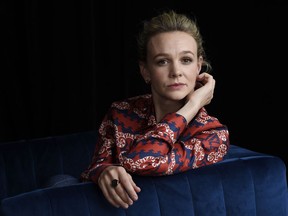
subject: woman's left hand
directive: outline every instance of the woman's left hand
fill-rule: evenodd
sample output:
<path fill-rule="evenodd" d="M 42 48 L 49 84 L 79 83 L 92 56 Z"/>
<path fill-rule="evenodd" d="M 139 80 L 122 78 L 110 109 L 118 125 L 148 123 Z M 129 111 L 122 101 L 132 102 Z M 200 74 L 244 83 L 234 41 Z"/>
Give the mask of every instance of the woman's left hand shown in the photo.
<path fill-rule="evenodd" d="M 199 105 L 199 108 L 204 107 L 202 106 L 208 105 L 211 101 L 213 97 L 214 93 L 215 85 L 216 82 L 212 75 L 207 73 L 200 73 L 197 78 L 197 82 L 195 90 L 188 95 L 186 99 L 188 100 L 192 100 L 195 102 L 197 101 Z"/>

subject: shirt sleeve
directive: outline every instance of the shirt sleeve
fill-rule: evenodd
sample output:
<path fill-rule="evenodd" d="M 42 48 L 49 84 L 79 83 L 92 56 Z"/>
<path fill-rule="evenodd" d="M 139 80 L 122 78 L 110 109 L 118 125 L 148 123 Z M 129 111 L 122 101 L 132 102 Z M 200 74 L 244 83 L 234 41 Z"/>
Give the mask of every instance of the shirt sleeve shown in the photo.
<path fill-rule="evenodd" d="M 160 122 L 140 132 L 132 132 L 122 131 L 117 115 L 111 111 L 107 113 L 99 128 L 99 135 L 92 161 L 88 168 L 81 175 L 82 181 L 92 181 L 97 183 L 99 175 L 107 166 L 114 165 L 122 165 L 128 172 L 140 175 L 148 175 L 153 176 L 168 175 L 215 163 L 222 160 L 227 151 L 229 144 L 229 136 L 228 129 L 215 118 L 208 116 L 203 108 L 194 120 L 187 125 L 186 119 L 182 116 L 176 113 L 167 114 Z"/>
<path fill-rule="evenodd" d="M 110 118 L 111 118 L 111 112 L 108 112 L 105 116 L 99 128 L 97 139 L 94 152 L 91 163 L 90 164 L 87 169 L 82 172 L 80 178 L 83 181 L 92 181 L 97 184 L 98 184 L 98 179 L 102 171 L 107 167 L 113 165 L 120 165 L 118 161 L 117 163 L 115 152 L 115 147 L 116 149 L 115 142 L 115 131 L 113 125 L 113 123 Z"/>
<path fill-rule="evenodd" d="M 221 161 L 226 154 L 229 146 L 229 135 L 227 127 L 221 124 L 218 119 L 207 115 L 205 109 L 202 109 L 192 123 L 187 126 L 186 121 L 184 117 L 175 113 L 168 114 L 157 124 L 143 135 L 139 135 L 134 141 L 133 146 L 126 152 L 120 155 L 120 161 L 122 166 L 129 171 L 141 175 L 168 175 L 211 164 Z"/>

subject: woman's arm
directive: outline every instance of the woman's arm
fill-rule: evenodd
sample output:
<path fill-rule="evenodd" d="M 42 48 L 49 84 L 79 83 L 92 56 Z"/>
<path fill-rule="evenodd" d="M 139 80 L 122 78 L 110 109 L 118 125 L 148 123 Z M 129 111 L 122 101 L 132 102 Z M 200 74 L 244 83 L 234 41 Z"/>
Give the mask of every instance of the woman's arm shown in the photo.
<path fill-rule="evenodd" d="M 161 122 L 142 135 L 138 135 L 129 151 L 124 151 L 120 153 L 119 158 L 121 165 L 130 172 L 139 174 L 140 175 L 167 175 L 215 163 L 223 159 L 229 146 L 229 136 L 228 129 L 217 120 L 216 118 L 208 116 L 204 108 L 203 107 L 193 122 L 186 127 L 182 125 L 186 125 L 184 117 L 175 113 L 166 115 Z"/>

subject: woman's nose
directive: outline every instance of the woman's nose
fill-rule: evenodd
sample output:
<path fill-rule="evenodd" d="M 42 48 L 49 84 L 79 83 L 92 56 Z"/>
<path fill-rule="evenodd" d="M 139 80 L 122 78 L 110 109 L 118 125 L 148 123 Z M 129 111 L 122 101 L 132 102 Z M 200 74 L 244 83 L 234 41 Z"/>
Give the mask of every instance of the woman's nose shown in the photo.
<path fill-rule="evenodd" d="M 172 78 L 181 77 L 182 75 L 181 69 L 179 68 L 174 67 L 174 69 L 173 67 L 170 71 L 170 77 Z"/>
<path fill-rule="evenodd" d="M 171 64 L 170 72 L 169 76 L 172 78 L 182 77 L 180 76 L 182 76 L 182 72 L 181 67 L 179 64 L 174 62 L 175 63 Z"/>

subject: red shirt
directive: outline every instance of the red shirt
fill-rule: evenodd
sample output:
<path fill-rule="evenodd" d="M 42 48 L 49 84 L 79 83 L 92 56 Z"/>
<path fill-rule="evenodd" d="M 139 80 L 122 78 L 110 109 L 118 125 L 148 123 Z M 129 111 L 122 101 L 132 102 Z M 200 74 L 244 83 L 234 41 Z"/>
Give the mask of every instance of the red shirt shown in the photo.
<path fill-rule="evenodd" d="M 176 113 L 168 113 L 158 124 L 156 121 L 152 96 L 147 94 L 112 103 L 100 126 L 94 154 L 91 164 L 81 175 L 82 181 L 93 181 L 97 183 L 98 178 L 103 169 L 111 165 L 121 165 L 130 173 L 134 173 L 140 175 L 148 175 L 152 176 L 167 175 L 184 171 L 215 163 L 222 160 L 228 149 L 229 145 L 229 133 L 227 127 L 219 122 L 217 118 L 208 115 L 205 108 L 200 109 L 194 119 L 187 125 L 186 119 L 182 116 Z"/>

